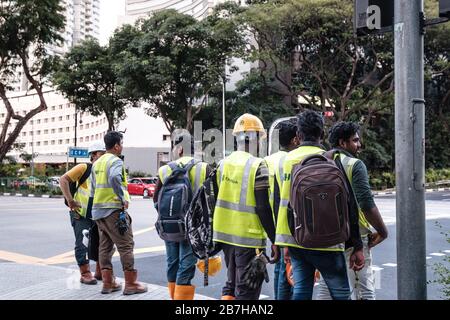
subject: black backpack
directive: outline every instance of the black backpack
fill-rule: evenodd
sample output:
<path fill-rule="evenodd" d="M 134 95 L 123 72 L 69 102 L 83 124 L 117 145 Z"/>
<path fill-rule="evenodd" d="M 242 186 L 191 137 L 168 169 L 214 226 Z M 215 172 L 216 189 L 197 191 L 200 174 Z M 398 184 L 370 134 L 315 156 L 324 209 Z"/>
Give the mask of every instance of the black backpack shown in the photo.
<path fill-rule="evenodd" d="M 204 260 L 204 286 L 208 286 L 208 266 L 209 258 L 217 254 L 221 249 L 219 243 L 215 243 L 213 240 L 213 217 L 218 189 L 217 185 L 215 181 L 217 174 L 217 168 L 210 173 L 210 174 L 195 194 L 185 218 L 187 239 L 192 249 L 194 255 L 199 259 Z"/>
<path fill-rule="evenodd" d="M 156 229 L 161 239 L 167 241 L 181 242 L 186 240 L 185 215 L 192 200 L 193 193 L 189 177 L 189 171 L 197 162 L 193 159 L 182 167 L 178 166 L 176 162 L 167 163 L 172 170 L 171 174 L 165 181 L 158 195 L 158 218 L 155 224 Z"/>
<path fill-rule="evenodd" d="M 73 197 L 77 191 L 80 186 L 88 179 L 91 173 L 92 168 L 92 164 L 88 162 L 86 170 L 77 182 L 69 182 L 69 186 L 70 192 L 72 196 Z M 64 198 L 64 202 L 67 207 L 69 207 L 67 200 L 67 199 Z M 89 205 L 88 207 L 88 213 L 89 211 Z"/>

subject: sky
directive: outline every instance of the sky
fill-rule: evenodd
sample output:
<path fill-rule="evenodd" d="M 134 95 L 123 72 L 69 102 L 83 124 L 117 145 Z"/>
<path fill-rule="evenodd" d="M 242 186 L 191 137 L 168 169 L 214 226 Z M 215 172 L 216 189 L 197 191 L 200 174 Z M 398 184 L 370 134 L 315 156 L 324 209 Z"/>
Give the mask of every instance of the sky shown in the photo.
<path fill-rule="evenodd" d="M 110 36 L 111 36 L 118 24 L 118 17 L 125 15 L 125 0 L 100 0 L 100 43 L 103 45 L 107 43 Z"/>

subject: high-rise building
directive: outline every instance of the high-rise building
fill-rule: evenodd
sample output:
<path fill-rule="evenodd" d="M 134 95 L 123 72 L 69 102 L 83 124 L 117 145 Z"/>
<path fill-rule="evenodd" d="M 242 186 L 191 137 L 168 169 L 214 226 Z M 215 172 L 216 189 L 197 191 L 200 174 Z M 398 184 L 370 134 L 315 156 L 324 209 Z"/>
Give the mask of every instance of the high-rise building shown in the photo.
<path fill-rule="evenodd" d="M 197 19 L 201 20 L 209 15 L 216 4 L 226 1 L 224 0 L 126 0 L 125 18 L 123 22 L 126 23 L 132 23 L 138 19 L 138 18 L 145 17 L 154 12 L 165 9 L 175 9 L 181 13 L 190 15 Z M 240 3 L 244 1 L 241 0 L 235 0 Z"/>

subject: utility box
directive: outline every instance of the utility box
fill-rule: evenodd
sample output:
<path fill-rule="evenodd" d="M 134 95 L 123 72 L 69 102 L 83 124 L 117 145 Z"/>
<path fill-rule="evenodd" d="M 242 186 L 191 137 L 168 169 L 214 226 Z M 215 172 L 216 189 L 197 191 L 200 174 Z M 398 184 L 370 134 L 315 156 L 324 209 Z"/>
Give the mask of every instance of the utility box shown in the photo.
<path fill-rule="evenodd" d="M 450 0 L 440 0 L 439 3 L 439 16 L 441 17 L 445 17 L 450 18 Z"/>
<path fill-rule="evenodd" d="M 354 0 L 354 28 L 355 32 L 358 36 L 362 36 L 370 34 L 378 34 L 393 31 L 394 15 L 394 0 Z"/>

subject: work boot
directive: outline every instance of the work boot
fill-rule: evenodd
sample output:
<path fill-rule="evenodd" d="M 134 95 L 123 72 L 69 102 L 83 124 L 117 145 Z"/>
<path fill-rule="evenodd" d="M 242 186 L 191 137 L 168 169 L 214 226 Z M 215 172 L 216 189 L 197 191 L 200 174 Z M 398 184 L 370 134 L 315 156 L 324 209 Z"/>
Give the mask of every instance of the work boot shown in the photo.
<path fill-rule="evenodd" d="M 120 283 L 116 283 L 115 278 L 113 274 L 113 270 L 107 269 L 102 269 L 101 271 L 103 282 L 103 287 L 101 293 L 104 294 L 108 294 L 121 290 L 121 285 Z"/>
<path fill-rule="evenodd" d="M 94 285 L 97 284 L 97 280 L 93 277 L 90 271 L 90 267 L 89 264 L 86 264 L 79 266 L 81 276 L 80 278 L 80 282 L 84 284 L 90 285 Z"/>
<path fill-rule="evenodd" d="M 132 270 L 134 271 L 124 271 L 125 281 L 125 287 L 123 293 L 125 295 L 127 295 L 138 294 L 147 292 L 147 286 L 140 283 L 136 281 L 137 279 L 137 270 Z"/>
<path fill-rule="evenodd" d="M 221 298 L 221 300 L 235 300 L 235 297 L 230 295 L 223 295 Z"/>
<path fill-rule="evenodd" d="M 174 300 L 193 300 L 195 291 L 195 286 L 191 285 L 176 285 L 175 290 L 174 296 Z"/>
<path fill-rule="evenodd" d="M 99 262 L 96 263 L 96 268 L 94 276 L 95 279 L 99 281 L 102 281 L 102 274 Z"/>
<path fill-rule="evenodd" d="M 174 282 L 168 282 L 168 284 L 169 294 L 172 300 L 174 299 L 174 295 L 176 283 Z"/>

